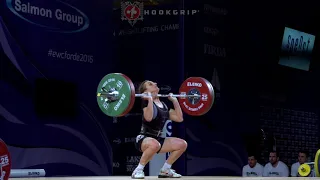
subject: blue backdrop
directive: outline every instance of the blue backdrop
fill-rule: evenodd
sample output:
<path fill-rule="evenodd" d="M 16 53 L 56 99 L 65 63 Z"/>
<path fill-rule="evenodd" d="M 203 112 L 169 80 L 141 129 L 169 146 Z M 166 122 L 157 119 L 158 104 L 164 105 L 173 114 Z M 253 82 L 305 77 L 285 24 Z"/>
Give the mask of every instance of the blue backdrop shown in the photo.
<path fill-rule="evenodd" d="M 112 119 L 102 114 L 97 105 L 94 96 L 97 85 L 102 77 L 113 70 L 114 65 L 112 55 L 112 35 L 111 20 L 112 6 L 111 1 L 94 1 L 90 2 L 74 1 L 51 1 L 47 2 L 31 0 L 9 0 L 0 2 L 0 38 L 2 54 L 1 58 L 0 105 L 0 126 L 4 127 L 0 135 L 3 140 L 7 143 L 12 154 L 12 168 L 45 168 L 48 176 L 75 175 L 112 175 L 112 153 L 109 139 L 112 127 Z M 68 118 L 40 118 L 35 114 L 33 93 L 35 88 L 35 82 L 36 78 L 57 79 L 77 84 L 78 113 L 73 122 Z"/>
<path fill-rule="evenodd" d="M 49 176 L 68 175 L 111 175 L 113 166 L 116 174 L 129 175 L 138 162 L 140 155 L 134 148 L 133 139 L 139 131 L 140 118 L 139 102 L 135 106 L 129 116 L 118 118 L 107 117 L 99 111 L 94 96 L 98 82 L 106 74 L 112 72 L 121 72 L 128 75 L 136 84 L 146 78 L 158 82 L 160 86 L 169 86 L 172 92 L 177 92 L 184 78 L 190 76 L 202 76 L 211 81 L 215 87 L 217 99 L 212 111 L 201 117 L 185 117 L 185 124 L 174 124 L 174 135 L 188 140 L 189 146 L 187 153 L 179 159 L 174 168 L 183 174 L 194 175 L 240 175 L 241 168 L 245 161 L 245 148 L 239 135 L 245 129 L 228 127 L 231 122 L 246 128 L 246 123 L 237 123 L 233 118 L 238 117 L 242 110 L 235 111 L 236 104 L 229 105 L 227 96 L 234 92 L 225 90 L 235 85 L 226 83 L 229 77 L 225 75 L 226 70 L 233 73 L 233 69 L 226 69 L 223 62 L 228 58 L 226 34 L 229 27 L 223 18 L 227 19 L 228 11 L 223 4 L 218 4 L 222 8 L 217 11 L 216 5 L 203 2 L 197 4 L 189 2 L 179 3 L 166 2 L 162 4 L 145 6 L 146 9 L 173 9 L 180 8 L 197 9 L 212 13 L 207 17 L 203 12 L 195 16 L 146 16 L 143 21 L 139 21 L 132 27 L 128 22 L 120 20 L 120 10 L 116 2 L 111 16 L 111 4 L 96 2 L 89 4 L 73 1 L 54 1 L 45 4 L 39 1 L 3 1 L 1 28 L 1 44 L 6 55 L 2 62 L 4 65 L 1 85 L 2 96 L 1 101 L 1 125 L 8 127 L 0 135 L 8 144 L 13 157 L 13 168 L 45 168 Z M 79 104 L 78 103 L 79 114 L 75 120 L 71 121 L 67 118 L 39 118 L 35 113 L 32 96 L 35 80 L 40 77 L 50 79 L 60 79 L 77 84 Z M 202 34 L 205 25 L 211 33 Z M 216 18 L 217 25 L 211 23 L 210 18 Z M 27 155 L 31 153 L 38 154 L 37 158 L 33 155 Z M 247 117 L 243 117 L 242 121 L 246 122 Z M 201 23 L 194 26 L 199 19 Z"/>
<path fill-rule="evenodd" d="M 115 175 L 130 175 L 142 154 L 134 149 L 133 143 L 141 124 L 141 114 L 139 99 L 128 116 L 117 118 L 108 117 L 100 111 L 95 98 L 96 88 L 101 78 L 106 74 L 114 72 L 121 72 L 129 76 L 136 85 L 143 80 L 148 79 L 158 82 L 164 93 L 168 93 L 168 87 L 174 92 L 178 92 L 180 85 L 186 77 L 201 76 L 211 81 L 215 89 L 215 103 L 210 112 L 200 117 L 184 116 L 185 122 L 173 125 L 173 135 L 188 140 L 188 150 L 173 167 L 184 175 L 241 175 L 241 168 L 246 164 L 247 148 L 259 152 L 259 148 L 251 148 L 259 142 L 260 120 L 260 104 L 258 92 L 262 89 L 272 93 L 277 93 L 285 88 L 294 86 L 282 86 L 277 90 L 267 87 L 281 85 L 286 80 L 274 82 L 278 77 L 270 78 L 278 57 L 275 49 L 280 48 L 277 43 L 284 25 L 273 16 L 275 29 L 266 28 L 264 22 L 256 22 L 252 16 L 252 12 L 262 17 L 264 11 L 248 9 L 250 2 L 216 1 L 203 0 L 195 2 L 190 0 L 178 2 L 163 1 L 157 4 L 145 3 L 145 9 L 199 9 L 200 13 L 193 16 L 145 16 L 143 21 L 138 21 L 132 26 L 126 21 L 121 20 L 120 1 L 91 1 L 86 2 L 71 0 L 45 2 L 38 0 L 8 0 L 0 2 L 0 41 L 1 45 L 0 70 L 0 123 L 1 129 L 0 136 L 8 145 L 13 158 L 12 162 L 13 168 L 45 168 L 48 176 Z M 76 85 L 77 107 L 77 117 L 41 117 L 36 114 L 34 93 L 38 77 L 49 81 L 53 79 L 62 80 Z M 318 87 L 308 86 L 312 93 L 306 93 L 297 100 L 292 94 L 287 103 L 295 107 L 302 106 L 314 97 L 319 98 L 316 94 Z M 302 93 L 302 85 L 295 89 L 295 93 Z M 263 76 L 265 84 L 256 81 Z M 309 107 L 314 107 L 318 104 L 314 100 Z M 301 75 L 291 73 L 295 80 Z M 50 93 L 46 97 L 50 100 Z"/>

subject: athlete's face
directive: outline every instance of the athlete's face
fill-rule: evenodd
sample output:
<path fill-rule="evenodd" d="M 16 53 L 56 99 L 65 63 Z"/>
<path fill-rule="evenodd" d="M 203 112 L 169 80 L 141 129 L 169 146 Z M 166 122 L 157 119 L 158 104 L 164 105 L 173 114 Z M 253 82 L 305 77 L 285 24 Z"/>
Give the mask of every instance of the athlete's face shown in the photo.
<path fill-rule="evenodd" d="M 158 89 L 157 83 L 156 83 L 152 81 L 149 81 L 145 82 L 145 88 L 147 92 L 156 93 L 160 92 L 159 91 L 159 87 Z"/>
<path fill-rule="evenodd" d="M 256 165 L 257 161 L 254 156 L 250 156 L 249 158 L 248 156 L 248 163 L 250 167 L 254 167 Z"/>

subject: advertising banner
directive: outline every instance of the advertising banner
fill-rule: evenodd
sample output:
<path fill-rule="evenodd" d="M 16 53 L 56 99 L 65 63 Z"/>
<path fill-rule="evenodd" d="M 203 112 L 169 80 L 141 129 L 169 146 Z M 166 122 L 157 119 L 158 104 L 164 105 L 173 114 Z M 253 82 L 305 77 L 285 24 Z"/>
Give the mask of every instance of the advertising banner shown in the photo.
<path fill-rule="evenodd" d="M 112 52 L 112 23 L 111 19 L 112 7 L 111 1 L 93 1 L 89 2 L 61 0 L 56 1 L 50 0 L 46 1 L 36 0 L 5 0 L 0 2 L 0 51 L 1 55 L 0 96 L 0 126 L 5 128 L 0 133 L 1 138 L 8 144 L 12 159 L 13 169 L 20 169 L 30 168 L 37 169 L 45 169 L 48 176 L 67 176 L 112 175 L 112 149 L 109 141 L 111 132 L 112 118 L 106 116 L 100 111 L 96 101 L 96 89 L 99 82 L 104 75 L 113 71 Z M 34 96 L 39 80 L 43 81 L 64 83 L 75 88 L 72 92 L 66 88 L 62 94 L 65 99 L 73 102 L 77 113 L 71 117 L 61 116 L 41 117 L 36 111 L 35 105 L 37 101 Z M 53 103 L 58 91 L 52 93 L 52 89 L 47 89 L 41 99 L 45 99 L 47 103 Z M 62 102 L 58 103 L 47 107 L 62 108 L 66 105 Z M 47 105 L 42 104 L 43 109 Z M 54 87 L 62 89 L 64 87 Z"/>
<path fill-rule="evenodd" d="M 311 59 L 315 41 L 315 36 L 301 31 L 296 30 L 291 28 L 285 27 L 283 35 L 282 43 L 281 48 L 281 54 L 279 62 L 280 65 L 282 65 L 290 67 L 307 71 L 309 71 Z"/>

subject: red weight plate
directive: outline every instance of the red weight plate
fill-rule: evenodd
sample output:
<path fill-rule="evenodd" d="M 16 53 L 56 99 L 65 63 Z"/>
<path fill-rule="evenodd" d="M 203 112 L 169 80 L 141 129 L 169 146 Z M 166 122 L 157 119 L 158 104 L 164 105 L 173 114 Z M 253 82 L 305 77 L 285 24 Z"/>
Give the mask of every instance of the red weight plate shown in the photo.
<path fill-rule="evenodd" d="M 194 94 L 198 94 L 202 96 L 198 98 L 189 97 L 187 98 L 180 98 L 179 101 L 181 107 L 183 111 L 189 115 L 195 116 L 199 116 L 203 115 L 208 112 L 211 108 L 214 102 L 214 91 L 213 87 L 209 81 L 203 78 L 199 77 L 190 77 L 183 82 L 179 90 L 180 94 L 188 94 L 186 95 Z"/>
<path fill-rule="evenodd" d="M 0 174 L 3 180 L 8 180 L 10 175 L 11 169 L 11 157 L 8 149 L 5 143 L 1 138 L 0 141 L 0 162 L 2 169 L 0 169 Z"/>
<path fill-rule="evenodd" d="M 125 75 L 120 73 L 128 82 L 131 89 L 131 93 L 129 106 L 128 107 L 126 111 L 119 116 L 119 117 L 124 116 L 130 112 L 134 105 L 135 101 L 135 87 L 133 83 L 129 77 Z"/>

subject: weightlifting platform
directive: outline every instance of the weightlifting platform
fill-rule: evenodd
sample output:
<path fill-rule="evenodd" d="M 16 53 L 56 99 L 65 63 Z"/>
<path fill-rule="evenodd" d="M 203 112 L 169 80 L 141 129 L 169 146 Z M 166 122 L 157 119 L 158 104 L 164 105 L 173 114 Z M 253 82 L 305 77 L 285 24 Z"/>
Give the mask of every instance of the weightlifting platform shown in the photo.
<path fill-rule="evenodd" d="M 284 177 L 280 178 L 270 177 L 229 177 L 201 176 L 184 176 L 186 177 L 178 178 L 172 178 L 170 179 L 183 180 L 237 180 L 241 179 L 246 180 L 274 180 L 278 179 L 285 180 L 292 180 L 294 179 L 299 180 L 318 179 L 320 179 L 316 177 L 312 178 L 291 177 Z M 95 177 L 59 177 L 45 178 L 41 177 L 37 178 L 10 178 L 10 180 L 131 180 L 131 176 L 97 176 Z M 144 180 L 153 180 L 160 179 L 156 176 L 148 176 L 144 178 L 146 179 Z"/>

